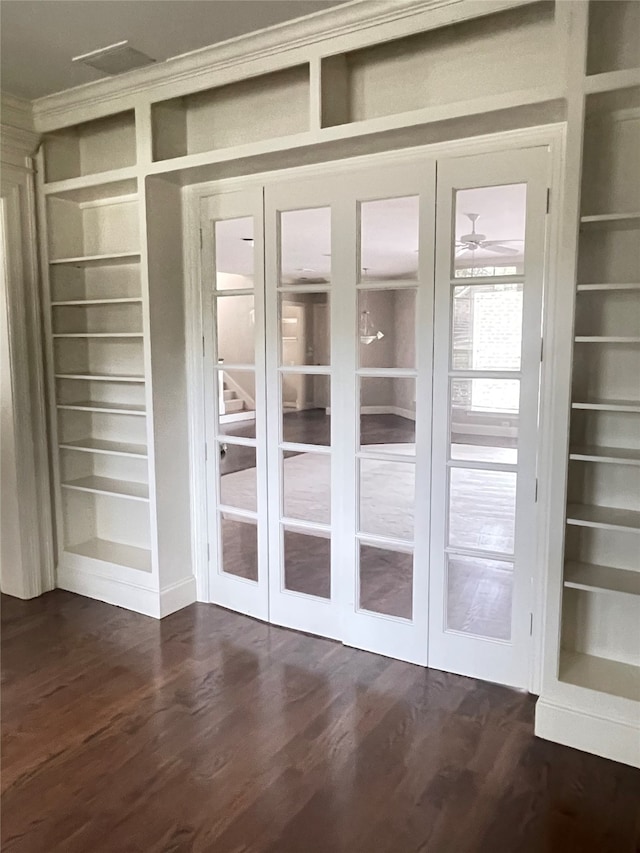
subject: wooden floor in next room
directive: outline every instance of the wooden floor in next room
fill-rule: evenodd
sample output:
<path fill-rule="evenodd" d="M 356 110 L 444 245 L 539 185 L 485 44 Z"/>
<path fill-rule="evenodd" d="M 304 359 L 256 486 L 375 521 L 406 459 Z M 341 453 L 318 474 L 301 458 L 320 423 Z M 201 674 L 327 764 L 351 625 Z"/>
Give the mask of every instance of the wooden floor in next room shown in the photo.
<path fill-rule="evenodd" d="M 2 850 L 8 853 L 369 853 L 636 853 L 640 848 L 640 771 L 532 737 L 534 697 L 502 687 L 402 663 L 275 627 L 205 604 L 194 605 L 159 621 L 57 590 L 35 600 L 2 599 L 3 712 L 2 716 L 3 792 Z"/>

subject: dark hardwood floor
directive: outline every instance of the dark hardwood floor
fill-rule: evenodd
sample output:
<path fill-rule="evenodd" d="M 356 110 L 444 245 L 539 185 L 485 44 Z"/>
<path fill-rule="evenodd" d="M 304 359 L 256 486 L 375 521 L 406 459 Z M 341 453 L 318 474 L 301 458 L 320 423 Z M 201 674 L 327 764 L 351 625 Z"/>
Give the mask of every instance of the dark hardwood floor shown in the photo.
<path fill-rule="evenodd" d="M 29 603 L 3 597 L 2 842 L 3 853 L 197 853 L 550 853 L 632 853 L 640 849 L 640 771 L 536 739 L 532 735 L 534 698 L 508 689 L 402 663 L 267 625 L 208 605 L 194 605 L 159 622 L 57 590 Z"/>

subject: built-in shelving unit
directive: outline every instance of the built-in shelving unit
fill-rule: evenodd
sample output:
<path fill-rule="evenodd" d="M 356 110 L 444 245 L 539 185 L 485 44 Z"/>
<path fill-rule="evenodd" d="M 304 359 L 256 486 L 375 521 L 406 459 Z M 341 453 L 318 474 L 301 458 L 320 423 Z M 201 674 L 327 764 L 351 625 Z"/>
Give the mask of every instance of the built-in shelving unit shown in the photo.
<path fill-rule="evenodd" d="M 133 170 L 136 160 L 135 114 L 131 111 L 50 134 L 44 141 L 42 197 L 42 214 L 47 226 L 42 255 L 46 265 L 50 313 L 47 320 L 53 412 L 52 419 L 58 494 L 59 582 L 69 588 L 90 588 L 95 572 L 110 582 L 149 587 L 152 564 L 148 450 L 145 338 L 139 181 Z M 121 603 L 111 589 L 107 597 Z"/>
<path fill-rule="evenodd" d="M 310 79 L 309 66 L 305 64 L 152 104 L 153 141 L 153 159 L 158 161 L 303 133 L 309 132 L 309 95 Z"/>
<path fill-rule="evenodd" d="M 640 176 L 637 167 L 640 142 L 640 4 L 633 2 L 593 2 L 589 3 L 589 32 L 584 97 L 583 155 L 573 365 L 573 385 L 560 634 L 556 685 L 551 687 L 554 711 L 543 710 L 544 732 L 551 728 L 567 743 L 582 745 L 580 726 L 592 726 L 602 736 L 604 720 L 612 720 L 611 740 L 593 745 L 595 751 L 637 764 L 640 755 L 631 754 L 639 741 L 640 697 L 640 282 Z M 570 718 L 575 726 L 573 732 L 566 728 Z"/>

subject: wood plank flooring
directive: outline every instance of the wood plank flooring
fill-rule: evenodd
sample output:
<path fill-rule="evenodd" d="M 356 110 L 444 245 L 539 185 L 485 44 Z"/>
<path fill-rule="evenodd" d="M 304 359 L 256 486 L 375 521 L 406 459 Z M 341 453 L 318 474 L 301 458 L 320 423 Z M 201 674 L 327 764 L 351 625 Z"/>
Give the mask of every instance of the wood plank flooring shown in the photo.
<path fill-rule="evenodd" d="M 640 771 L 536 739 L 532 735 L 534 697 L 501 687 L 405 664 L 297 633 L 275 628 L 208 605 L 194 605 L 160 622 L 58 590 L 28 603 L 3 597 L 2 846 L 4 853 L 435 853 L 636 853 L 640 848 Z"/>

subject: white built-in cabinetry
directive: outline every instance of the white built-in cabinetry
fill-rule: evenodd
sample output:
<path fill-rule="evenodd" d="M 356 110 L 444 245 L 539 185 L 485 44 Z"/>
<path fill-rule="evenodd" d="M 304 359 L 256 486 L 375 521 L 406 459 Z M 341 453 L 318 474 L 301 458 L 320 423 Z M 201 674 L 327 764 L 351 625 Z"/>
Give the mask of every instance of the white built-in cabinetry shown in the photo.
<path fill-rule="evenodd" d="M 583 133 L 571 399 L 564 564 L 560 594 L 559 625 L 548 624 L 549 669 L 538 709 L 537 731 L 545 736 L 633 764 L 640 764 L 640 84 L 640 4 L 633 2 L 591 2 L 589 12 L 584 89 L 574 97 L 582 99 Z"/>
<path fill-rule="evenodd" d="M 202 378 L 197 255 L 188 226 L 183 261 L 183 193 L 186 185 L 384 151 L 566 121 L 567 155 L 553 192 L 557 230 L 559 280 L 549 282 L 547 307 L 561 304 L 563 315 L 546 319 L 543 421 L 550 435 L 542 438 L 542 459 L 540 553 L 548 594 L 534 621 L 544 660 L 536 729 L 541 736 L 640 765 L 640 384 L 640 200 L 638 174 L 640 143 L 640 3 L 571 1 L 427 3 L 404 1 L 345 5 L 305 23 L 294 22 L 273 35 L 262 33 L 117 78 L 42 99 L 33 106 L 37 129 L 45 134 L 39 170 L 40 219 L 44 286 L 60 586 L 158 616 L 196 599 L 194 570 L 207 600 L 206 508 L 192 489 L 204 452 L 204 430 L 197 417 Z"/>

